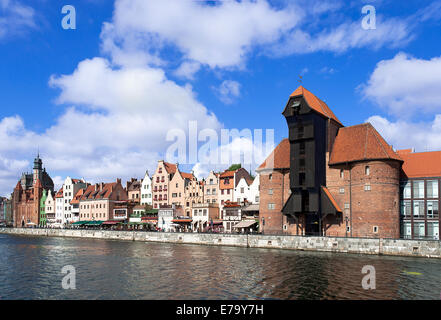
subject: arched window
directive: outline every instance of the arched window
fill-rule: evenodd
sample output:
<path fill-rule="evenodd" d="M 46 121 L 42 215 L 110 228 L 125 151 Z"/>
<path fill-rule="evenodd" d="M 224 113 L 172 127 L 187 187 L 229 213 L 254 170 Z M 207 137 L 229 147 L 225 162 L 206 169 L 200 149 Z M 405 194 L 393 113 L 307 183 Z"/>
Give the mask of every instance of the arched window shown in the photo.
<path fill-rule="evenodd" d="M 369 166 L 365 166 L 365 175 L 369 175 L 370 173 L 370 167 Z"/>

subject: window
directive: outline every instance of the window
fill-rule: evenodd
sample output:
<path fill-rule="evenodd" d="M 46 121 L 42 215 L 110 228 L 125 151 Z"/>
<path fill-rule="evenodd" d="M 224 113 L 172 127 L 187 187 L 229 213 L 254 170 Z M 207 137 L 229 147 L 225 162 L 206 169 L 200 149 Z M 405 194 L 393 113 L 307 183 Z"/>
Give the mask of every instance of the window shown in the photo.
<path fill-rule="evenodd" d="M 305 168 L 305 160 L 304 158 L 300 158 L 299 161 L 299 166 L 300 170 L 304 170 Z"/>
<path fill-rule="evenodd" d="M 242 187 L 241 189 L 241 193 L 244 193 L 244 188 Z"/>
<path fill-rule="evenodd" d="M 342 168 L 340 171 L 340 178 L 343 179 L 344 177 L 344 171 Z"/>
<path fill-rule="evenodd" d="M 369 166 L 365 166 L 365 175 L 370 175 L 370 167 Z"/>
<path fill-rule="evenodd" d="M 299 149 L 300 147 L 299 153 L 300 155 L 304 155 L 305 153 L 305 142 L 303 141 L 302 140 L 299 144 Z"/>
<path fill-rule="evenodd" d="M 371 191 L 371 185 L 369 184 L 365 184 L 364 189 L 364 191 Z"/>
<path fill-rule="evenodd" d="M 268 174 L 270 175 L 268 177 L 270 182 L 272 179 L 272 174 Z"/>
<path fill-rule="evenodd" d="M 425 223 L 423 222 L 415 222 L 414 225 L 414 238 L 421 238 L 425 237 Z"/>
<path fill-rule="evenodd" d="M 373 233 L 378 233 L 378 226 L 373 226 Z"/>
<path fill-rule="evenodd" d="M 427 218 L 438 218 L 438 201 L 427 201 Z"/>
<path fill-rule="evenodd" d="M 275 204 L 273 203 L 268 203 L 268 209 L 270 210 L 274 210 L 275 208 Z"/>
<path fill-rule="evenodd" d="M 424 181 L 420 180 L 415 180 L 417 181 L 413 181 L 413 198 L 424 198 Z"/>
<path fill-rule="evenodd" d="M 269 189 L 268 192 L 269 195 L 273 195 L 273 189 Z"/>
<path fill-rule="evenodd" d="M 405 201 L 401 201 L 401 211 L 400 211 L 402 216 L 406 217 L 410 217 L 411 215 L 411 201 L 409 200 L 403 200 Z"/>
<path fill-rule="evenodd" d="M 350 232 L 350 226 L 346 226 L 346 231 L 349 232 Z"/>
<path fill-rule="evenodd" d="M 427 198 L 438 198 L 438 180 L 428 180 L 427 183 Z"/>
<path fill-rule="evenodd" d="M 301 186 L 305 185 L 306 175 L 306 174 L 302 172 L 300 173 L 299 174 L 299 185 Z"/>
<path fill-rule="evenodd" d="M 423 217 L 424 215 L 424 201 L 414 201 L 413 212 L 414 217 Z"/>
<path fill-rule="evenodd" d="M 303 138 L 304 134 L 304 128 L 303 126 L 299 126 L 298 129 L 298 138 Z"/>
<path fill-rule="evenodd" d="M 437 240 L 439 239 L 439 222 L 428 222 L 427 225 L 427 236 L 432 239 Z"/>
<path fill-rule="evenodd" d="M 345 203 L 344 206 L 345 209 L 349 209 L 350 208 L 350 204 L 349 203 Z"/>
<path fill-rule="evenodd" d="M 406 199 L 410 199 L 411 197 L 411 183 L 407 181 L 407 182 L 400 183 L 402 184 L 400 186 L 402 198 Z"/>
<path fill-rule="evenodd" d="M 344 188 L 340 188 L 339 191 L 340 194 L 344 194 Z"/>

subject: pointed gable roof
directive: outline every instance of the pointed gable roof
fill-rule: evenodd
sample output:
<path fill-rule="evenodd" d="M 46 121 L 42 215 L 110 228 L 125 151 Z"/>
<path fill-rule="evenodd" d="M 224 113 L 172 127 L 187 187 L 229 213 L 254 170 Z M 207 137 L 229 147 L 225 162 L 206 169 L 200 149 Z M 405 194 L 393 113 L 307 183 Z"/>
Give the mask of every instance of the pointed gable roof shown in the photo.
<path fill-rule="evenodd" d="M 185 179 L 193 180 L 195 178 L 193 174 L 192 173 L 180 172 L 181 176 Z"/>
<path fill-rule="evenodd" d="M 172 164 L 167 162 L 164 162 L 165 170 L 166 168 L 167 173 L 172 174 L 174 174 L 175 173 L 177 168 L 176 164 Z"/>
<path fill-rule="evenodd" d="M 256 170 L 257 172 L 262 170 L 269 169 L 290 169 L 290 143 L 287 137 L 280 142 L 272 152 L 265 160 Z"/>
<path fill-rule="evenodd" d="M 324 116 L 335 121 L 339 124 L 343 126 L 342 124 L 332 111 L 325 102 L 324 102 L 308 90 L 303 87 L 304 86 L 299 86 L 290 96 L 290 98 L 294 97 L 303 96 L 303 97 L 311 108 L 315 111 Z"/>
<path fill-rule="evenodd" d="M 392 160 L 403 161 L 402 159 L 383 138 L 370 123 L 361 124 L 349 127 L 344 127 L 339 129 L 338 133 L 333 146 L 329 162 L 330 165 L 357 161 L 372 160 Z"/>

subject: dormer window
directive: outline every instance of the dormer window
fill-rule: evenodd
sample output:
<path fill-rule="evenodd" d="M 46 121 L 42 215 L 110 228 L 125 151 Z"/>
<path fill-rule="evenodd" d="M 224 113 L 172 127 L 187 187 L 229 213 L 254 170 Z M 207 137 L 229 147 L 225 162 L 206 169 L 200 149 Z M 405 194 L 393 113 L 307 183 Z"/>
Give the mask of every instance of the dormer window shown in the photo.
<path fill-rule="evenodd" d="M 295 114 L 299 114 L 298 113 L 300 110 L 300 100 L 296 100 L 295 102 L 294 100 L 291 106 Z"/>

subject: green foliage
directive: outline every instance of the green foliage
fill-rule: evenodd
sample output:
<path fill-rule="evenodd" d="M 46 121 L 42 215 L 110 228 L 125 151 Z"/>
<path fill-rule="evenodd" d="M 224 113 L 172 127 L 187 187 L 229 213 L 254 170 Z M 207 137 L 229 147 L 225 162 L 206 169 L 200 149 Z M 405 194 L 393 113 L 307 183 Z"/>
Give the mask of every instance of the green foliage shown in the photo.
<path fill-rule="evenodd" d="M 236 171 L 236 170 L 241 168 L 241 164 L 233 164 L 226 170 L 231 171 Z"/>

